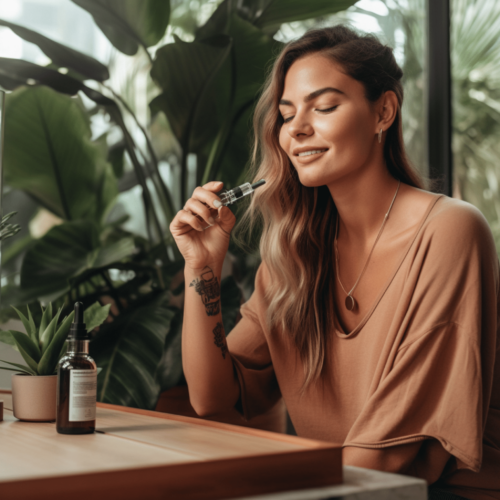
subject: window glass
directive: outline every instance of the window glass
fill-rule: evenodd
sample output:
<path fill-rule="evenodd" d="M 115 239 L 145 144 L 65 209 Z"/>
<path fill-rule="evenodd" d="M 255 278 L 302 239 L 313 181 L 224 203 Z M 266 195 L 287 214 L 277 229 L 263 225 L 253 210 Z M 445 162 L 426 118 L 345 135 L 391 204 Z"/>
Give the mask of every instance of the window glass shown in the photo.
<path fill-rule="evenodd" d="M 498 166 L 500 155 L 500 41 L 498 35 L 500 24 L 500 3 L 494 0 L 451 0 L 451 46 L 453 123 L 454 196 L 465 200 L 475 205 L 486 216 L 494 236 L 497 250 L 500 254 L 500 208 L 499 187 L 500 171 Z"/>

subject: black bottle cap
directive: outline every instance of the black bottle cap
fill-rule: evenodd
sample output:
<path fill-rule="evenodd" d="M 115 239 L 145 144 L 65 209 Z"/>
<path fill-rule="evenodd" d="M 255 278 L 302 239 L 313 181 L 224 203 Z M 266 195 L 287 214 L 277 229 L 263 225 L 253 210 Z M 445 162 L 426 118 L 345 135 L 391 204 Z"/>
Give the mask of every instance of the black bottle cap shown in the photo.
<path fill-rule="evenodd" d="M 70 328 L 69 339 L 78 340 L 90 340 L 87 332 L 86 325 L 83 320 L 83 304 L 80 302 L 76 302 L 74 308 L 74 320 Z"/>

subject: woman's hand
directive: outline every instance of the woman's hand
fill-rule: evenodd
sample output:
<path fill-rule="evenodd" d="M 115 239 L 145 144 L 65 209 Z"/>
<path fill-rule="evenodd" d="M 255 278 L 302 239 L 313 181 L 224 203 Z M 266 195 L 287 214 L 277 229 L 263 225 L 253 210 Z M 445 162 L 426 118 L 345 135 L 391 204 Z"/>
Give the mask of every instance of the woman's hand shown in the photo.
<path fill-rule="evenodd" d="M 236 221 L 235 216 L 228 207 L 217 205 L 220 201 L 219 197 L 214 193 L 222 190 L 223 182 L 210 182 L 201 187 L 197 187 L 194 191 L 192 197 L 188 199 L 183 209 L 179 211 L 170 224 L 170 230 L 186 262 L 186 266 L 194 270 L 202 269 L 206 266 L 212 266 L 221 267 L 229 245 L 230 233 Z"/>

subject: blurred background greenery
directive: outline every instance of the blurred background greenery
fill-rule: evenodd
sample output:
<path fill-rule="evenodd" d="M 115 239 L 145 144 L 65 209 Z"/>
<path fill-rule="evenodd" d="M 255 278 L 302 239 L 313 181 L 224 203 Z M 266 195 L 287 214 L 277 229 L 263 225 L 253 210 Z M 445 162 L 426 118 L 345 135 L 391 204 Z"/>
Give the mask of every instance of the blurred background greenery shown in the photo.
<path fill-rule="evenodd" d="M 101 328 L 92 344 L 92 354 L 103 369 L 99 376 L 99 400 L 153 409 L 161 392 L 184 383 L 180 356 L 183 292 L 182 260 L 168 231 L 168 223 L 197 184 L 218 178 L 231 187 L 246 180 L 252 111 L 267 69 L 283 43 L 302 35 L 307 29 L 342 23 L 375 35 L 392 47 L 404 73 L 405 100 L 403 109 L 404 139 L 413 165 L 426 175 L 428 171 L 426 139 L 426 50 L 426 6 L 426 0 L 223 0 L 12 0 L 0 3 L 0 86 L 11 91 L 7 103 L 4 212 L 17 211 L 16 220 L 22 231 L 2 245 L 2 322 L 12 317 L 9 307 L 52 301 L 69 309 L 73 300 L 112 302 L 113 320 Z M 451 36 L 453 89 L 454 196 L 475 204 L 488 219 L 500 252 L 500 203 L 498 193 L 498 169 L 500 105 L 500 5 L 494 0 L 452 0 Z M 250 295 L 259 253 L 245 254 L 233 245 L 223 271 L 223 309 L 226 334 L 234 326 L 241 302 Z"/>

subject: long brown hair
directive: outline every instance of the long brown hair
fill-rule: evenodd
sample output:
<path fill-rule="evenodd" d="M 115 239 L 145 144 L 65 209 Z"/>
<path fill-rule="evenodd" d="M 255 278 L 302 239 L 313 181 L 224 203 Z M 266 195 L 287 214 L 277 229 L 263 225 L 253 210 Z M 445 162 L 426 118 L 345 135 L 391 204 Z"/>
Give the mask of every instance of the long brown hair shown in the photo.
<path fill-rule="evenodd" d="M 268 77 L 254 115 L 254 145 L 251 170 L 253 179 L 266 178 L 266 189 L 257 191 L 242 219 L 240 228 L 252 230 L 257 225 L 261 227 L 260 253 L 270 275 L 267 296 L 269 302 L 267 322 L 271 331 L 286 332 L 293 340 L 304 366 L 304 389 L 319 377 L 324 366 L 329 334 L 334 325 L 334 299 L 335 267 L 333 263 L 333 240 L 337 210 L 327 186 L 311 188 L 303 186 L 287 155 L 279 145 L 279 134 L 283 121 L 278 108 L 284 87 L 285 75 L 295 60 L 310 54 L 321 53 L 341 65 L 344 72 L 364 85 L 366 98 L 373 103 L 386 91 L 392 90 L 398 98 L 397 115 L 386 136 L 383 154 L 390 174 L 396 179 L 411 186 L 424 188 L 424 180 L 411 166 L 405 151 L 402 132 L 401 107 L 403 102 L 402 71 L 395 60 L 392 48 L 383 45 L 374 35 L 360 35 L 342 24 L 333 27 L 309 31 L 300 38 L 287 44 L 277 58 Z"/>

